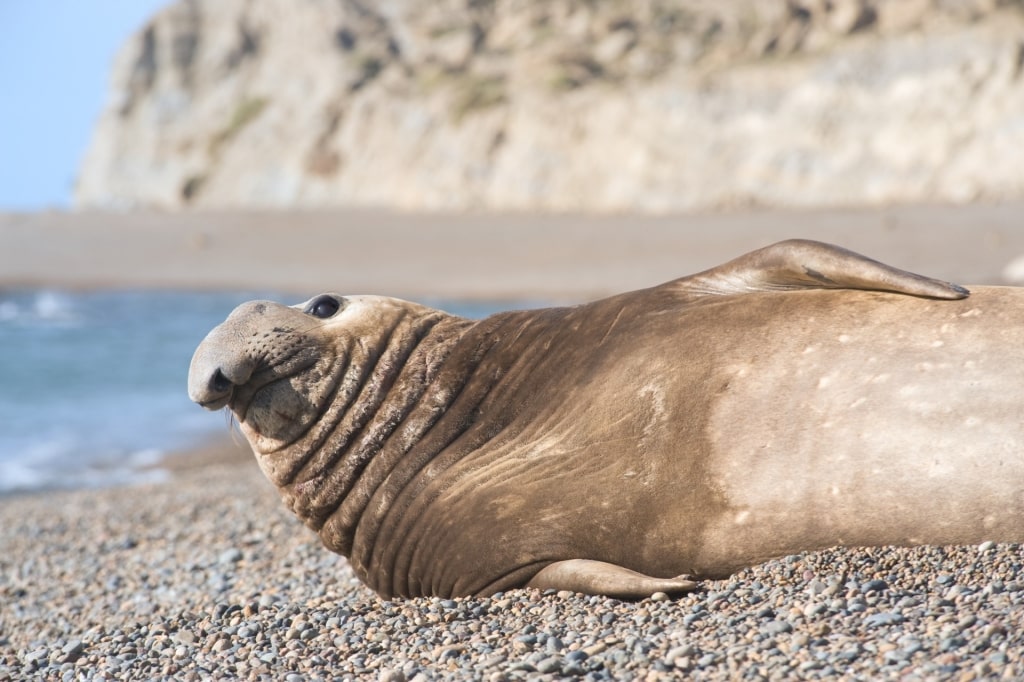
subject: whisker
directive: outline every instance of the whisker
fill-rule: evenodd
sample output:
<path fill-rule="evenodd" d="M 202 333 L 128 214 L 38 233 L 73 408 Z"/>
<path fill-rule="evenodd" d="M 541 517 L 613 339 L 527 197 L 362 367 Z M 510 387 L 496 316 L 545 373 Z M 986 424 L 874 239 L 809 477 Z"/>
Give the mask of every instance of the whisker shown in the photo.
<path fill-rule="evenodd" d="M 233 444 L 237 446 L 248 445 L 248 444 L 241 432 L 240 425 L 231 409 L 224 408 L 225 418 L 226 424 Z"/>

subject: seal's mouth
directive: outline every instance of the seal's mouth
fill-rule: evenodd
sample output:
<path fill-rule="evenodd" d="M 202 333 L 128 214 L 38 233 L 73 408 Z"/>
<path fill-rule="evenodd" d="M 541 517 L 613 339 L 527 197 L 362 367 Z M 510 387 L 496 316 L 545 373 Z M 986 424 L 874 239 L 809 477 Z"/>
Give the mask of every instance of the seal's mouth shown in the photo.
<path fill-rule="evenodd" d="M 254 402 L 270 406 L 275 400 L 267 392 L 276 393 L 278 388 L 288 387 L 282 394 L 298 390 L 302 384 L 301 377 L 318 363 L 320 356 L 309 347 L 271 364 L 266 364 L 258 360 L 253 365 L 249 365 L 247 373 L 235 379 L 230 371 L 215 370 L 208 384 L 212 394 L 206 402 L 199 403 L 208 409 L 219 409 L 227 406 L 241 422 L 245 422 Z"/>
<path fill-rule="evenodd" d="M 280 401 L 288 402 L 288 396 L 294 393 L 294 380 L 306 371 L 309 367 L 302 367 L 286 374 L 271 369 L 262 377 L 256 376 L 242 386 L 235 386 L 224 404 L 233 412 L 240 423 L 250 423 L 254 409 L 262 410 L 273 409 Z"/>
<path fill-rule="evenodd" d="M 229 400 L 228 406 L 254 448 L 261 452 L 274 451 L 293 442 L 304 434 L 312 424 L 318 420 L 322 406 L 324 379 L 317 367 L 317 358 L 310 357 L 303 360 L 265 369 L 252 377 L 245 384 L 235 387 Z"/>
<path fill-rule="evenodd" d="M 225 397 L 205 402 L 199 402 L 199 406 L 210 411 L 217 411 L 229 405 L 230 400 L 229 397 Z"/>

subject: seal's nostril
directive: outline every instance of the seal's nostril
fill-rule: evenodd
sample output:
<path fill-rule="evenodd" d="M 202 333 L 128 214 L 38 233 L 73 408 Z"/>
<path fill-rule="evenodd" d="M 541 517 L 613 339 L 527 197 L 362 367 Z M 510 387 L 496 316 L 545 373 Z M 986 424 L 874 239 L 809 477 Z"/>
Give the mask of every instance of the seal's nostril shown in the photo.
<path fill-rule="evenodd" d="M 224 393 L 230 390 L 233 384 L 223 373 L 220 369 L 217 369 L 210 381 L 210 388 L 217 393 Z"/>

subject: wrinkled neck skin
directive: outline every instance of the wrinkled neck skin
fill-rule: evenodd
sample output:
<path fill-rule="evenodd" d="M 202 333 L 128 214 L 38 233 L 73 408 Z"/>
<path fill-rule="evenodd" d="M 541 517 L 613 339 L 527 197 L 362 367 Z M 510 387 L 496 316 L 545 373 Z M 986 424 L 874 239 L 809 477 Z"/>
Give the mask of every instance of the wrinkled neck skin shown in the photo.
<path fill-rule="evenodd" d="M 424 314 L 397 313 L 365 334 L 321 335 L 307 342 L 316 346 L 319 357 L 314 365 L 287 380 L 289 386 L 275 386 L 273 391 L 258 392 L 244 414 L 238 414 L 243 432 L 251 443 L 263 472 L 280 490 L 288 506 L 309 526 L 318 532 L 362 475 L 369 459 L 394 432 L 411 405 L 420 400 L 429 381 L 468 322 L 436 311 Z M 332 549 L 347 554 L 346 542 Z"/>
<path fill-rule="evenodd" d="M 519 314 L 509 313 L 478 323 L 427 308 L 389 310 L 386 319 L 375 319 L 363 330 L 347 328 L 344 334 L 308 332 L 293 343 L 317 346 L 317 359 L 308 369 L 264 387 L 232 406 L 266 476 L 276 485 L 286 504 L 308 526 L 318 533 L 326 547 L 349 558 L 357 575 L 385 597 L 393 591 L 389 585 L 375 585 L 377 571 L 367 571 L 378 540 L 386 539 L 389 523 L 397 523 L 409 502 L 402 494 L 412 481 L 439 476 L 444 468 L 433 461 L 476 420 L 475 410 L 501 372 L 483 362 L 490 348 Z M 388 509 L 388 522 L 360 524 L 371 501 L 375 510 Z M 480 370 L 492 373 L 494 377 L 479 379 Z M 469 384 L 473 386 L 471 393 L 462 390 Z"/>

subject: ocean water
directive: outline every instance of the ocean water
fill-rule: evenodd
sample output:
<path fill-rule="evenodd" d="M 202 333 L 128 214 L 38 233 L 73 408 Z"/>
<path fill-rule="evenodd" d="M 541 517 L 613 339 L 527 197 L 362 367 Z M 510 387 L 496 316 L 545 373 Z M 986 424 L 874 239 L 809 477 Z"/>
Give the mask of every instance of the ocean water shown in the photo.
<path fill-rule="evenodd" d="M 162 478 L 167 474 L 154 466 L 167 454 L 197 446 L 216 433 L 228 431 L 227 415 L 207 412 L 188 400 L 186 389 L 189 362 L 198 342 L 240 302 L 262 297 L 295 304 L 297 297 L 255 292 L 209 293 L 166 292 L 18 290 L 0 292 L 0 494 L 36 489 L 102 487 Z M 481 317 L 504 306 L 459 304 L 438 306 L 462 316 Z"/>

